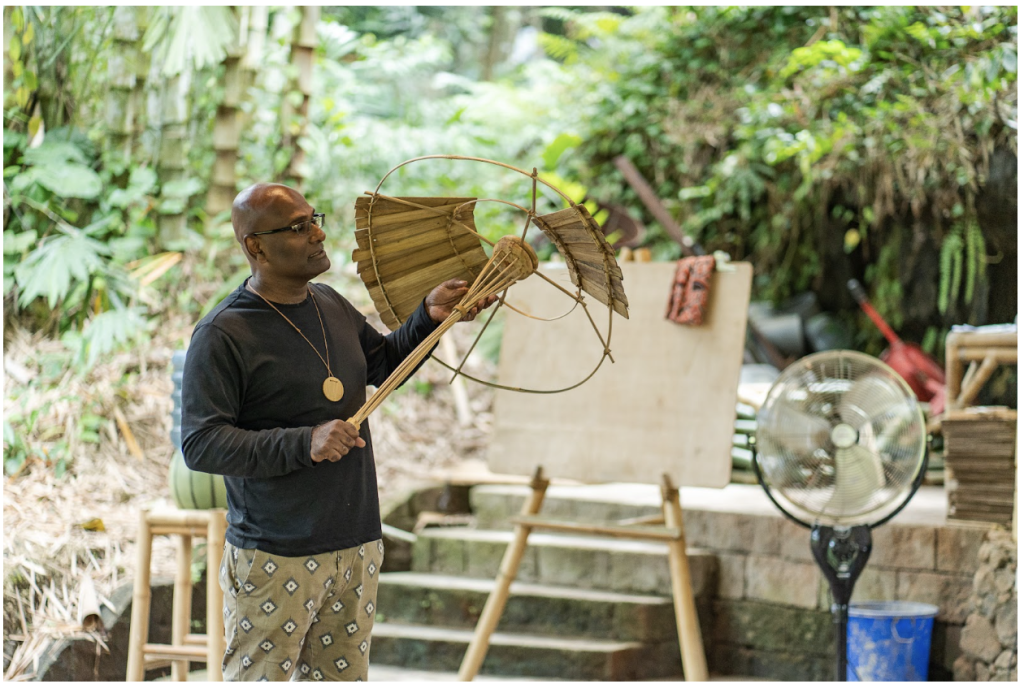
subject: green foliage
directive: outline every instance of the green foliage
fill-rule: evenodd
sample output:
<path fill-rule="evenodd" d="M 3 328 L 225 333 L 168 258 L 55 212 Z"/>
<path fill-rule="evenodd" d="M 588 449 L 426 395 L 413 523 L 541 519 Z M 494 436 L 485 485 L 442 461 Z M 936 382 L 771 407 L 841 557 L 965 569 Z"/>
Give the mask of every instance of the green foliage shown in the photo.
<path fill-rule="evenodd" d="M 161 66 L 161 73 L 165 76 L 173 76 L 191 67 L 196 70 L 219 64 L 224 59 L 238 31 L 237 22 L 229 7 L 220 6 L 159 7 L 146 32 L 142 49 L 153 53 L 153 57 Z"/>
<path fill-rule="evenodd" d="M 626 154 L 685 229 L 708 250 L 722 249 L 756 264 L 755 295 L 777 300 L 822 284 L 821 256 L 833 249 L 851 256 L 874 275 L 865 279 L 883 316 L 898 318 L 901 290 L 911 283 L 916 264 L 901 261 L 901 248 L 888 237 L 901 225 L 942 245 L 943 282 L 933 309 L 952 315 L 954 301 L 969 301 L 985 276 L 985 226 L 979 223 L 973 202 L 985 180 L 989 152 L 997 145 L 1016 151 L 1016 7 L 921 8 L 902 7 L 666 7 L 641 9 L 608 31 L 595 21 L 585 39 L 575 39 L 579 61 L 571 88 L 582 143 L 566 167 L 605 201 L 642 206 L 611 164 L 617 155 Z M 653 231 L 648 240 L 654 249 L 666 238 Z M 557 10 L 566 19 L 578 10 Z"/>

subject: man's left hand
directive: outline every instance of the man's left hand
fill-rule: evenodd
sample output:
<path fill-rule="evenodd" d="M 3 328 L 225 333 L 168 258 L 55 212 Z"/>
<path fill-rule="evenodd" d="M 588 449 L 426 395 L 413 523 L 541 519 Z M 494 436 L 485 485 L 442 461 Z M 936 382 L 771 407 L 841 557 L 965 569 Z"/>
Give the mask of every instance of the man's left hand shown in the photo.
<path fill-rule="evenodd" d="M 463 298 L 469 290 L 467 281 L 458 279 L 451 279 L 437 286 L 427 295 L 425 303 L 430 319 L 439 324 L 449 317 L 457 305 Z M 498 299 L 494 294 L 476 302 L 462 317 L 461 321 L 471 321 L 483 310 L 489 307 Z"/>

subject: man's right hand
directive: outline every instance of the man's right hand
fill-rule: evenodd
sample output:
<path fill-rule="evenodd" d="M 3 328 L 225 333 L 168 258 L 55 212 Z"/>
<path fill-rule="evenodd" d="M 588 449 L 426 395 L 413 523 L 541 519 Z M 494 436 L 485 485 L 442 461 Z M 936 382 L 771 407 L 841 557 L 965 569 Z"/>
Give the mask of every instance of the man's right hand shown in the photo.
<path fill-rule="evenodd" d="M 311 438 L 311 459 L 315 464 L 325 460 L 333 462 L 338 461 L 354 447 L 363 447 L 367 444 L 359 435 L 358 429 L 350 423 L 340 420 L 333 420 L 313 428 Z"/>

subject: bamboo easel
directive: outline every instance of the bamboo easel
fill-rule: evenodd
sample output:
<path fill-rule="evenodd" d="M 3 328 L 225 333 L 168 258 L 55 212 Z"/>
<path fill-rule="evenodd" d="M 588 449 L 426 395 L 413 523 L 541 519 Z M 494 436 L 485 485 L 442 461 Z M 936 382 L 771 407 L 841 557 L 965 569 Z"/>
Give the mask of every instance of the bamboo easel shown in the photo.
<path fill-rule="evenodd" d="M 685 681 L 704 681 L 708 679 L 707 665 L 693 593 L 678 489 L 667 474 L 663 475 L 661 491 L 665 526 L 628 526 L 623 524 L 602 526 L 547 519 L 539 515 L 549 481 L 543 477 L 543 470 L 538 466 L 530 484 L 532 492 L 524 504 L 521 514 L 513 519 L 514 535 L 503 557 L 496 580 L 496 585 L 486 602 L 459 671 L 459 681 L 471 681 L 479 671 L 488 649 L 490 639 L 502 615 L 527 544 L 530 531 L 537 529 L 666 542 L 668 546 L 673 598 Z"/>

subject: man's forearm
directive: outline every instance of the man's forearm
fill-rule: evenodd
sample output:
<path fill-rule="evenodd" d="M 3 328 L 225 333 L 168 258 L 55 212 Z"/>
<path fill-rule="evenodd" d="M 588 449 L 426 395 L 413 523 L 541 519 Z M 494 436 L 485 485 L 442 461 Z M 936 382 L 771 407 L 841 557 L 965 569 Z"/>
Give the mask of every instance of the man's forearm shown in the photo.
<path fill-rule="evenodd" d="M 192 470 L 236 477 L 264 478 L 284 475 L 300 468 L 313 467 L 310 452 L 311 427 L 281 428 L 253 431 L 222 424 L 202 427 L 183 434 L 182 450 L 186 463 Z"/>

